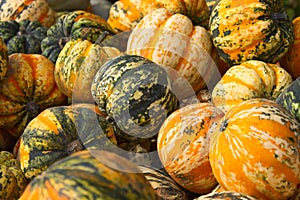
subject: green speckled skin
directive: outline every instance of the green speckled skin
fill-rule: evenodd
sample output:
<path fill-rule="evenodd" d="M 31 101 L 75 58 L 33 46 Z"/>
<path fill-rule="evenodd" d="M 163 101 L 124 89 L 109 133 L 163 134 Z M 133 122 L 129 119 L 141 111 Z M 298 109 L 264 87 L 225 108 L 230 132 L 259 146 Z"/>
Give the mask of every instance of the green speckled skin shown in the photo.
<path fill-rule="evenodd" d="M 95 112 L 94 108 L 97 108 L 92 104 L 79 104 L 76 106 L 59 106 L 46 109 L 28 124 L 21 137 L 19 152 L 20 158 L 21 168 L 28 179 L 32 179 L 46 169 L 56 161 L 69 155 L 75 152 L 69 152 L 71 143 L 78 140 L 79 149 L 102 149 L 109 148 L 109 145 L 117 144 L 111 124 L 106 121 L 104 117 L 99 113 Z"/>
<path fill-rule="evenodd" d="M 283 106 L 285 108 L 300 122 L 300 92 L 299 94 L 300 86 L 300 77 L 299 77 L 291 83 L 278 97 L 276 100 L 276 102 Z"/>
<path fill-rule="evenodd" d="M 92 83 L 91 91 L 94 98 L 99 107 L 99 109 L 107 113 L 109 117 L 113 120 L 119 129 L 126 135 L 127 139 L 146 138 L 155 135 L 163 122 L 168 115 L 178 108 L 178 101 L 175 95 L 172 91 L 170 80 L 168 74 L 164 68 L 145 58 L 140 56 L 130 55 L 121 55 L 123 56 L 116 57 L 105 63 L 97 72 Z"/>
<path fill-rule="evenodd" d="M 19 200 L 26 200 L 30 199 L 35 200 L 42 199 L 89 200 L 93 199 L 106 200 L 153 200 L 157 199 L 155 192 L 149 183 L 143 175 L 139 173 L 132 173 L 132 171 L 139 171 L 135 165 L 123 158 L 107 151 L 88 151 L 84 150 L 73 154 L 57 162 L 50 167 L 39 176 L 32 180 Z"/>
<path fill-rule="evenodd" d="M 10 21 L 0 21 L 0 36 L 4 41 L 7 47 L 9 55 L 13 53 L 25 53 L 40 54 L 41 52 L 41 42 L 46 36 L 47 28 L 43 26 L 42 25 L 39 21 L 36 21 L 22 20 L 18 22 L 14 20 Z"/>
<path fill-rule="evenodd" d="M 0 80 L 2 80 L 4 78 L 8 68 L 8 52 L 7 47 L 4 42 L 2 38 L 0 36 Z"/>

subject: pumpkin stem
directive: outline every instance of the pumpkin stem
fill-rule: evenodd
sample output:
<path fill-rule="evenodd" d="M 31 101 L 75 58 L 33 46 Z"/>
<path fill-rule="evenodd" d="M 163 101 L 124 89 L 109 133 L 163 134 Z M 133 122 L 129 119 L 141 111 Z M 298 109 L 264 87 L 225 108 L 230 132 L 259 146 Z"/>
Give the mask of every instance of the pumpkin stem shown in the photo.
<path fill-rule="evenodd" d="M 69 155 L 73 153 L 77 152 L 84 149 L 84 147 L 82 143 L 79 139 L 77 139 L 73 141 L 68 144 L 66 150 Z"/>
<path fill-rule="evenodd" d="M 19 30 L 17 34 L 19 36 L 20 36 L 26 33 L 26 27 L 23 25 L 22 24 L 19 28 Z"/>
<path fill-rule="evenodd" d="M 65 45 L 69 40 L 69 38 L 67 37 L 63 37 L 59 39 L 58 43 L 60 48 L 61 48 L 62 50 Z"/>
<path fill-rule="evenodd" d="M 105 38 L 109 35 L 109 32 L 107 31 L 103 31 L 96 41 L 95 44 L 96 44 L 100 45 L 101 43 L 102 42 L 103 42 Z"/>
<path fill-rule="evenodd" d="M 31 102 L 28 102 L 25 108 L 26 112 L 28 113 L 30 118 L 32 119 L 36 117 L 40 112 L 40 106 L 38 105 L 39 104 L 33 101 L 29 101 Z"/>

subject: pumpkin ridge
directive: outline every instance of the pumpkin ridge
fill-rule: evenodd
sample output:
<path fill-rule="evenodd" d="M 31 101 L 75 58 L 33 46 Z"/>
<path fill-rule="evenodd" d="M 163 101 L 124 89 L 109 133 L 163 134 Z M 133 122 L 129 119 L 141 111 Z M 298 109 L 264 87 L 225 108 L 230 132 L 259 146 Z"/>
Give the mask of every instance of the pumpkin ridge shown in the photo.
<path fill-rule="evenodd" d="M 20 4 L 19 6 L 10 17 L 10 20 L 14 20 L 18 18 L 27 7 L 33 2 L 35 1 L 33 0 L 24 0 L 26 1 L 22 2 L 21 6 Z"/>

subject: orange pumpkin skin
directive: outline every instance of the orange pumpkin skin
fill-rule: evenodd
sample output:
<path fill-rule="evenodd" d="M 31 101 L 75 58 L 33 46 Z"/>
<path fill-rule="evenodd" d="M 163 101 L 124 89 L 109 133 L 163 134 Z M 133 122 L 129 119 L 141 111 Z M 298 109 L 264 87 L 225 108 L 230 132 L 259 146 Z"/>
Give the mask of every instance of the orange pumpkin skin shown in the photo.
<path fill-rule="evenodd" d="M 8 130 L 16 140 L 22 133 L 29 121 L 39 114 L 43 110 L 49 107 L 57 105 L 63 105 L 67 103 L 67 98 L 59 90 L 54 79 L 54 64 L 47 58 L 39 54 L 30 54 L 17 53 L 9 55 L 8 69 L 5 77 L 0 83 L 0 129 Z"/>
<path fill-rule="evenodd" d="M 280 63 L 282 66 L 284 68 L 289 72 L 294 79 L 295 79 L 300 76 L 300 69 L 299 65 L 300 61 L 300 16 L 293 20 L 293 29 L 295 38 L 294 41 L 286 55 L 280 60 Z"/>
<path fill-rule="evenodd" d="M 221 187 L 226 191 L 232 191 L 244 193 L 263 200 L 286 199 L 295 194 L 300 181 L 299 166 L 300 168 L 299 157 L 299 138 L 300 124 L 290 113 L 278 104 L 273 101 L 261 98 L 257 98 L 244 101 L 229 110 L 217 125 L 212 134 L 209 153 L 210 161 L 213 172 Z"/>
<path fill-rule="evenodd" d="M 166 120 L 163 124 L 158 134 L 157 145 L 158 154 L 161 161 L 169 175 L 180 185 L 187 190 L 197 193 L 208 193 L 215 187 L 217 183 L 211 169 L 208 156 L 209 151 L 209 128 L 213 126 L 218 120 L 222 118 L 223 114 L 220 110 L 215 107 L 210 103 L 199 103 L 197 104 L 191 104 L 174 111 Z"/>

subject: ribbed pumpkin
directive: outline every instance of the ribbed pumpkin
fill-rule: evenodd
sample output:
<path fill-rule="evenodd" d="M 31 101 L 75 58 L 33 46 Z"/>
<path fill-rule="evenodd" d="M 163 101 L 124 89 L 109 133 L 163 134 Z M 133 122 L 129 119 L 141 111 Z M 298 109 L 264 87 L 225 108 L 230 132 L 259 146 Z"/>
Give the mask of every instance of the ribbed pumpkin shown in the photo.
<path fill-rule="evenodd" d="M 259 60 L 270 63 L 275 63 L 286 54 L 293 41 L 294 37 L 291 20 L 288 17 L 282 0 L 263 1 L 259 0 L 250 0 L 246 1 L 234 0 L 223 0 L 217 2 L 217 4 L 214 8 L 210 17 L 209 28 L 213 42 L 216 47 L 221 58 L 230 66 L 242 63 L 248 60 Z"/>
<path fill-rule="evenodd" d="M 103 32 L 107 31 L 110 35 L 106 37 L 107 40 L 111 36 L 115 34 L 111 26 L 107 23 L 105 19 L 99 16 L 89 12 L 81 10 L 75 10 L 60 16 L 55 23 L 55 24 L 48 29 L 46 38 L 43 39 L 41 43 L 42 55 L 48 58 L 54 63 L 55 63 L 60 52 L 68 41 L 72 39 L 86 39 L 92 42 L 92 43 L 96 42 L 99 37 Z M 116 45 L 114 41 L 109 41 Z M 105 44 L 104 40 L 102 44 Z"/>
<path fill-rule="evenodd" d="M 288 87 L 283 90 L 276 100 L 277 103 L 281 105 L 285 108 L 300 122 L 300 95 L 299 91 L 300 87 L 300 77 L 299 77 L 291 83 Z"/>
<path fill-rule="evenodd" d="M 291 74 L 294 79 L 295 79 L 300 76 L 300 69 L 299 65 L 300 61 L 300 52 L 299 54 L 300 48 L 300 16 L 291 21 L 293 22 L 293 29 L 295 37 L 294 41 L 289 50 L 284 57 L 280 60 L 280 64 Z"/>
<path fill-rule="evenodd" d="M 300 183 L 299 143 L 300 139 L 299 135 L 300 127 L 300 123 L 286 110 L 278 104 L 273 101 L 261 98 L 247 100 L 231 108 L 220 121 L 214 130 L 211 139 L 209 154 L 210 162 L 213 172 L 218 182 L 225 191 L 233 191 L 247 194 L 262 200 L 287 199 L 295 194 Z"/>
<path fill-rule="evenodd" d="M 0 83 L 0 128 L 4 129 L 8 132 L 12 134 L 13 138 L 18 139 L 29 122 L 42 111 L 47 108 L 58 105 L 65 105 L 67 102 L 67 98 L 59 90 L 54 79 L 54 65 L 49 59 L 39 54 L 32 54 L 14 53 L 9 56 L 9 60 L 8 69 L 5 78 Z"/>
<path fill-rule="evenodd" d="M 213 89 L 212 94 L 212 103 L 224 112 L 226 112 L 231 107 L 245 100 L 262 97 L 263 98 L 268 98 L 274 100 L 278 97 L 283 90 L 292 82 L 292 78 L 290 74 L 280 66 L 276 64 L 271 64 L 256 60 L 250 60 L 237 65 L 232 66 L 222 77 L 221 80 L 217 83 Z"/>
<path fill-rule="evenodd" d="M 0 39 L 0 80 L 3 79 L 7 71 L 8 65 L 8 51 L 7 47 L 2 38 L 1 36 Z"/>
<path fill-rule="evenodd" d="M 195 200 L 259 200 L 251 196 L 244 194 L 236 192 L 226 191 L 224 192 L 219 192 L 206 194 L 194 199 Z"/>
<path fill-rule="evenodd" d="M 101 112 L 100 112 L 94 104 L 75 104 L 68 106 L 58 106 L 49 108 L 43 111 L 28 124 L 20 138 L 19 154 L 21 166 L 21 168 L 27 178 L 31 179 L 40 174 L 56 161 L 82 149 L 104 149 L 116 144 L 116 139 L 112 125 L 105 119 L 106 116 Z"/>
<path fill-rule="evenodd" d="M 22 20 L 27 19 L 31 21 L 38 21 L 43 25 L 46 27 L 49 27 L 54 24 L 55 20 L 55 12 L 49 5 L 47 1 L 48 0 L 12 0 L 8 1 L 1 1 L 0 6 L 0 21 L 9 21 L 14 20 L 18 21 Z"/>
<path fill-rule="evenodd" d="M 39 21 L 22 20 L 18 22 L 14 20 L 10 21 L 0 21 L 0 35 L 5 43 L 7 47 L 9 55 L 13 53 L 41 54 L 41 42 L 46 36 L 47 28 L 42 25 Z"/>
<path fill-rule="evenodd" d="M 28 182 L 20 168 L 20 163 L 16 160 L 11 152 L 5 151 L 0 151 L 0 183 L 1 187 L 0 194 L 0 198 L 3 200 L 17 200 L 20 196 L 24 190 Z"/>
<path fill-rule="evenodd" d="M 143 175 L 139 173 L 135 173 L 140 171 L 137 166 L 125 159 L 117 155 L 107 151 L 83 150 L 58 161 L 51 166 L 40 175 L 33 179 L 28 185 L 19 200 L 62 199 L 68 200 L 83 199 L 94 199 L 117 200 L 152 200 L 157 199 L 155 192 L 149 183 Z"/>
<path fill-rule="evenodd" d="M 205 88 L 206 86 L 211 87 L 220 77 L 219 71 L 214 61 L 211 57 L 212 47 L 212 42 L 208 31 L 200 26 L 194 26 L 191 20 L 187 16 L 180 14 L 174 14 L 164 8 L 160 8 L 148 13 L 137 25 L 129 36 L 127 47 L 127 53 L 133 55 L 137 55 L 145 57 L 162 66 L 176 70 L 180 76 L 184 77 L 191 85 L 195 92 Z"/>
<path fill-rule="evenodd" d="M 214 127 L 217 122 L 225 115 L 211 103 L 198 103 L 196 104 L 191 104 L 174 111 L 164 122 L 158 133 L 157 142 L 157 148 L 159 157 L 164 167 L 170 176 L 180 185 L 184 188 L 192 192 L 197 193 L 204 194 L 209 192 L 216 186 L 217 182 L 212 172 L 210 165 L 208 156 L 209 152 L 209 142 L 210 138 L 209 129 Z"/>
<path fill-rule="evenodd" d="M 92 83 L 91 89 L 92 95 L 100 110 L 106 113 L 113 122 L 120 129 L 120 136 L 130 140 L 135 140 L 139 138 L 148 138 L 157 134 L 158 130 L 168 115 L 178 108 L 178 101 L 175 94 L 172 90 L 171 82 L 168 73 L 165 69 L 146 58 L 139 56 L 125 54 L 111 59 L 103 65 L 96 73 Z"/>
<path fill-rule="evenodd" d="M 67 96 L 73 100 L 73 102 L 94 102 L 93 98 L 91 94 L 91 84 L 95 74 L 102 65 L 108 60 L 113 57 L 118 56 L 122 54 L 117 48 L 113 47 L 103 47 L 99 44 L 94 44 L 87 40 L 78 39 L 74 39 L 66 43 L 66 44 L 60 53 L 56 62 L 54 76 L 57 84 L 60 90 Z"/>
<path fill-rule="evenodd" d="M 159 197 L 164 200 L 187 200 L 189 199 L 187 194 L 185 190 L 176 183 L 172 178 L 168 176 L 168 174 L 161 169 L 153 169 L 152 167 L 145 165 L 139 165 L 138 167 L 149 182 Z"/>

